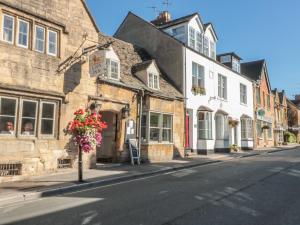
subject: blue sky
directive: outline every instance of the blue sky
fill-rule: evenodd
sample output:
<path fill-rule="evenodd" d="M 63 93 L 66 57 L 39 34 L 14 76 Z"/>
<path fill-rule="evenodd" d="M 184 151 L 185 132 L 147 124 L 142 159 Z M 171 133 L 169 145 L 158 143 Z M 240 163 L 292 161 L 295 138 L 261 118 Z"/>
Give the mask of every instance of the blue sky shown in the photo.
<path fill-rule="evenodd" d="M 267 61 L 272 88 L 285 89 L 290 98 L 295 94 L 300 94 L 300 29 L 300 0 L 171 0 L 171 6 L 168 7 L 173 19 L 196 12 L 200 12 L 203 22 L 212 22 L 214 25 L 219 38 L 217 47 L 219 53 L 234 51 L 246 61 L 255 60 L 265 58 Z M 102 32 L 112 36 L 130 10 L 146 20 L 152 20 L 155 16 L 154 10 L 147 7 L 155 6 L 160 10 L 165 9 L 161 0 L 86 0 Z"/>

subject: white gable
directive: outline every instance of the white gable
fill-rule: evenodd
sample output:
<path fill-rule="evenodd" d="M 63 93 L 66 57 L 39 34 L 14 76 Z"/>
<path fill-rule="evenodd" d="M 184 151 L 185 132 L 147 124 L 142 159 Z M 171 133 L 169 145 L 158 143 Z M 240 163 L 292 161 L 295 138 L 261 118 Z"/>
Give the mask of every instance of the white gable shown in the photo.
<path fill-rule="evenodd" d="M 120 61 L 118 56 L 115 52 L 112 46 L 109 46 L 108 50 L 105 51 L 105 58 L 110 59 L 117 61 Z"/>

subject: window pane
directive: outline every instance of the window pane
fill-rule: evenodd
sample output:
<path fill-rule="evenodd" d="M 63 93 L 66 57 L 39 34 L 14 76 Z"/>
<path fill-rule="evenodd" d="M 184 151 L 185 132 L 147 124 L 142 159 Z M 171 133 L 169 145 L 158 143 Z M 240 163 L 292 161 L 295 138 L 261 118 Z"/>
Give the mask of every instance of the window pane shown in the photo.
<path fill-rule="evenodd" d="M 3 134 L 14 134 L 15 132 L 15 123 L 16 103 L 16 99 L 2 98 L 0 98 L 0 133 Z"/>
<path fill-rule="evenodd" d="M 167 142 L 172 142 L 172 130 L 170 129 L 163 129 L 163 135 L 162 133 L 163 138 L 162 136 L 162 141 Z"/>
<path fill-rule="evenodd" d="M 34 135 L 35 133 L 36 115 L 37 107 L 37 103 L 35 102 L 27 101 L 23 101 L 22 116 L 21 130 L 23 135 Z"/>
<path fill-rule="evenodd" d="M 158 128 L 150 128 L 150 140 L 153 141 L 159 141 L 159 137 L 160 129 Z"/>
<path fill-rule="evenodd" d="M 158 76 L 156 75 L 154 75 L 154 82 L 153 80 L 154 84 L 154 88 L 157 89 L 158 89 Z"/>
<path fill-rule="evenodd" d="M 195 29 L 191 27 L 189 29 L 189 40 L 190 44 L 189 42 L 190 47 L 194 49 L 195 47 Z"/>
<path fill-rule="evenodd" d="M 153 73 L 152 75 L 150 72 L 149 77 L 149 87 L 152 88 L 155 86 L 153 84 L 154 80 Z"/>
<path fill-rule="evenodd" d="M 9 42 L 13 42 L 13 38 L 14 22 L 14 18 L 6 15 L 4 15 L 3 20 L 4 20 L 3 23 L 3 40 Z"/>
<path fill-rule="evenodd" d="M 28 29 L 29 31 L 28 26 L 29 26 L 27 22 L 19 20 L 19 31 L 18 44 L 24 46 L 28 47 Z"/>
<path fill-rule="evenodd" d="M 112 61 L 111 62 L 111 78 L 116 79 L 120 78 L 119 77 L 119 66 L 118 62 Z"/>
<path fill-rule="evenodd" d="M 207 56 L 209 56 L 209 41 L 207 37 L 204 37 L 204 54 Z"/>
<path fill-rule="evenodd" d="M 172 128 L 172 116 L 170 115 L 163 115 L 163 128 Z"/>
<path fill-rule="evenodd" d="M 43 53 L 44 52 L 45 40 L 45 29 L 41 27 L 36 27 L 36 40 L 35 49 L 38 51 Z"/>
<path fill-rule="evenodd" d="M 154 113 L 150 113 L 150 127 L 157 127 L 158 129 L 159 125 L 159 115 L 161 114 Z"/>
<path fill-rule="evenodd" d="M 49 37 L 48 44 L 48 50 L 50 54 L 55 55 L 57 54 L 57 33 L 53 31 L 49 31 L 48 39 Z"/>
<path fill-rule="evenodd" d="M 42 103 L 42 118 L 45 119 L 45 118 L 48 119 L 54 119 L 54 104 L 50 103 Z"/>
<path fill-rule="evenodd" d="M 54 120 L 48 120 L 42 119 L 41 124 L 41 134 L 46 135 L 53 135 Z"/>

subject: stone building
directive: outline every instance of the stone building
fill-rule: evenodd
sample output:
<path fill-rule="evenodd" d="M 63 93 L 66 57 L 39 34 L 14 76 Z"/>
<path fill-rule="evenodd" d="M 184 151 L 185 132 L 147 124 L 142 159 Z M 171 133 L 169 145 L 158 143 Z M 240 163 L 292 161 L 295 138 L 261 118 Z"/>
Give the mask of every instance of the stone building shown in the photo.
<path fill-rule="evenodd" d="M 78 107 L 86 107 L 88 100 L 88 95 L 95 93 L 95 78 L 91 79 L 81 68 L 80 62 L 73 59 L 73 64 L 70 59 L 80 47 L 90 46 L 92 42 L 97 42 L 99 30 L 95 22 L 91 16 L 84 1 L 80 0 L 69 1 L 65 0 L 42 1 L 36 0 L 0 0 L 1 35 L 0 40 L 0 65 L 1 69 L 0 86 L 0 159 L 1 175 L 23 174 L 23 176 L 55 171 L 58 167 L 58 159 L 73 157 L 74 152 L 67 151 L 69 139 L 64 136 L 63 129 L 72 118 L 72 114 Z M 18 179 L 7 176 L 0 178 L 2 180 Z M 68 66 L 60 67 L 63 61 L 68 62 Z"/>
<path fill-rule="evenodd" d="M 97 159 L 109 158 L 113 161 L 126 159 L 125 138 L 125 120 L 122 115 L 130 110 L 130 117 L 137 121 L 137 113 L 140 102 L 139 98 L 143 98 L 143 111 L 145 115 L 145 141 L 143 147 L 143 155 L 150 160 L 160 160 L 174 157 L 168 157 L 175 150 L 181 152 L 183 141 L 180 127 L 183 120 L 182 103 L 182 96 L 164 79 L 156 65 L 149 57 L 145 59 L 139 55 L 136 48 L 129 44 L 122 43 L 115 40 L 112 45 L 108 45 L 105 38 L 99 34 L 99 29 L 90 13 L 84 0 L 75 0 L 71 1 L 63 0 L 42 1 L 36 0 L 0 0 L 0 31 L 0 65 L 2 73 L 0 79 L 0 182 L 19 179 L 27 176 L 52 172 L 56 171 L 60 166 L 76 166 L 77 147 L 71 144 L 70 137 L 64 135 L 64 129 L 73 117 L 73 112 L 79 108 L 84 108 L 101 105 L 103 116 L 110 126 L 104 134 L 104 139 L 108 144 L 95 152 L 84 156 L 86 167 L 94 167 Z M 87 50 L 92 46 L 102 48 L 101 44 L 109 47 L 105 52 L 107 59 L 106 77 L 102 79 L 90 75 L 89 54 Z M 146 59 L 149 64 L 149 71 L 154 70 L 149 84 L 153 85 L 159 81 L 159 87 L 150 88 L 141 81 L 142 78 L 135 77 L 131 72 L 134 63 L 144 63 Z M 158 118 L 158 127 L 148 127 L 152 111 L 157 113 L 152 117 Z M 156 135 L 158 139 L 152 144 L 149 140 Z M 162 148 L 163 152 L 154 152 Z M 154 145 L 159 147 L 151 150 Z M 120 68 L 117 62 L 119 56 Z"/>
<path fill-rule="evenodd" d="M 285 140 L 284 139 L 284 132 L 288 130 L 288 110 L 287 99 L 285 95 L 285 91 L 280 92 L 276 89 L 272 90 L 274 97 L 274 119 L 275 123 L 274 132 L 274 142 L 275 146 L 278 146 L 283 144 Z"/>
<path fill-rule="evenodd" d="M 300 96 L 295 96 L 297 97 L 293 100 L 287 99 L 288 111 L 288 121 L 289 131 L 290 131 L 295 134 L 297 138 L 297 142 L 300 143 Z"/>
<path fill-rule="evenodd" d="M 247 62 L 241 64 L 241 69 L 242 73 L 255 81 L 255 85 L 253 89 L 254 113 L 254 122 L 256 129 L 254 129 L 254 148 L 270 147 L 274 146 L 274 136 L 273 131 L 275 126 L 274 111 L 274 98 L 271 89 L 271 85 L 269 80 L 269 76 L 266 61 L 264 60 L 257 60 L 259 61 Z"/>
<path fill-rule="evenodd" d="M 183 97 L 165 78 L 164 74 L 158 67 L 156 63 L 144 50 L 126 42 L 110 37 L 99 34 L 99 44 L 112 43 L 106 52 L 106 60 L 110 60 L 117 63 L 117 76 L 108 75 L 100 76 L 98 80 L 99 96 L 90 96 L 90 100 L 95 100 L 100 105 L 100 110 L 103 116 L 103 120 L 107 122 L 109 128 L 103 131 L 103 145 L 97 151 L 97 158 L 99 162 L 120 162 L 128 160 L 128 152 L 126 144 L 127 136 L 140 139 L 140 143 L 142 160 L 147 161 L 159 161 L 170 160 L 176 157 L 184 157 L 184 116 Z M 126 108 L 129 112 L 129 118 L 124 117 L 123 113 Z"/>

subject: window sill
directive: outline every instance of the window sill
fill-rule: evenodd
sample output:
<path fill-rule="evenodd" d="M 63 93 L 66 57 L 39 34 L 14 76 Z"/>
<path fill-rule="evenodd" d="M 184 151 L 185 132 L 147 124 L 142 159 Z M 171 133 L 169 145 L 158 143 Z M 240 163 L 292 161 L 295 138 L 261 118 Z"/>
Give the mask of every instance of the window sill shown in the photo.
<path fill-rule="evenodd" d="M 145 142 L 147 143 L 142 143 L 142 145 L 174 145 L 174 143 L 168 142 Z"/>

